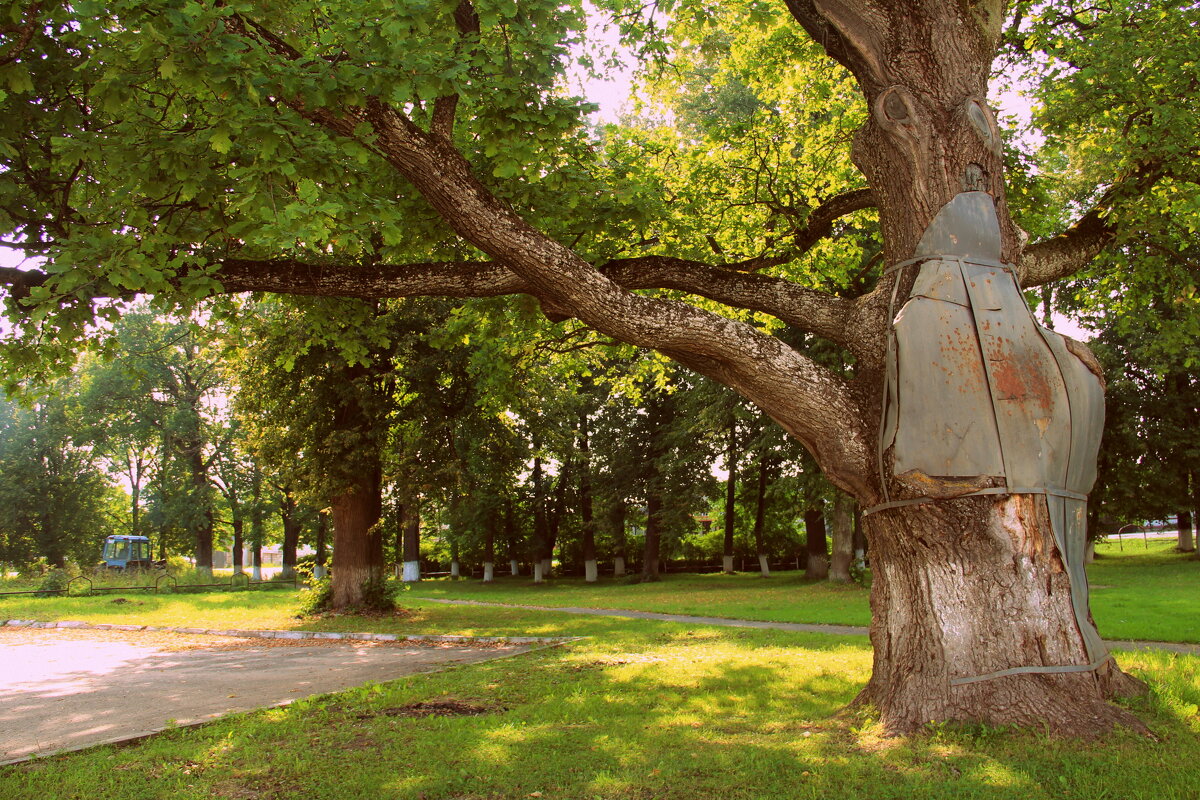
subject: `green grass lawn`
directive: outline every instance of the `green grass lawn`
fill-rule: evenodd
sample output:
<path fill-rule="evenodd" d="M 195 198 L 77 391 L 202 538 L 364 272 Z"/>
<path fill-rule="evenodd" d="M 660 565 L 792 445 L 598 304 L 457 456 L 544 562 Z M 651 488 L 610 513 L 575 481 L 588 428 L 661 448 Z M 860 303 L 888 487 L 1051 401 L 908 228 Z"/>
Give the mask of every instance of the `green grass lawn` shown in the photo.
<path fill-rule="evenodd" d="M 785 622 L 868 625 L 870 620 L 868 591 L 860 586 L 805 581 L 802 573 L 783 571 L 766 580 L 755 574 L 666 575 L 661 582 L 631 585 L 624 579 L 604 579 L 590 586 L 578 578 L 558 578 L 539 585 L 526 578 L 504 577 L 489 585 L 476 580 L 426 580 L 411 588 L 411 596 L 557 607 L 570 606 L 636 610 Z M 1200 643 L 1200 625 L 1189 608 L 1200 593 L 1200 561 L 1173 552 L 1174 540 L 1150 540 L 1148 550 L 1141 541 L 1099 546 L 1097 560 L 1088 567 L 1092 610 L 1101 634 L 1108 638 Z"/>
<path fill-rule="evenodd" d="M 870 653 L 864 638 L 763 631 L 498 608 L 451 607 L 406 599 L 413 614 L 400 618 L 331 617 L 314 624 L 292 618 L 297 599 L 291 591 L 250 593 L 143 598 L 137 607 L 99 599 L 90 615 L 78 599 L 39 600 L 52 616 L 156 624 L 179 622 L 208 627 L 293 627 L 416 633 L 582 635 L 585 640 L 491 663 L 460 667 L 229 718 L 201 728 L 173 731 L 127 747 L 106 747 L 0 768 L 0 797 L 10 800 L 177 798 L 423 798 L 427 800 L 540 797 L 565 799 L 822 798 L 886 800 L 890 798 L 1146 798 L 1183 800 L 1200 796 L 1200 658 L 1159 653 L 1120 654 L 1121 665 L 1148 680 L 1155 693 L 1133 705 L 1155 732 L 1157 741 L 1120 732 L 1101 742 L 1053 741 L 1039 734 L 979 728 L 931 728 L 926 736 L 881 741 L 869 715 L 838 713 L 869 677 Z M 478 716 L 402 716 L 415 705 L 449 701 L 480 710 Z"/>
<path fill-rule="evenodd" d="M 866 594 L 861 588 L 808 583 L 786 572 L 767 581 L 752 575 L 671 576 L 659 584 L 633 585 L 611 579 L 593 587 L 564 578 L 539 586 L 511 577 L 488 587 L 476 581 L 428 581 L 401 594 L 405 615 L 382 618 L 336 616 L 315 620 L 296 619 L 299 595 L 286 589 L 175 595 L 139 593 L 78 598 L 0 598 L 0 618 L 63 619 L 137 624 L 387 632 L 413 634 L 584 636 L 583 640 L 491 663 L 461 667 L 229 718 L 201 728 L 173 731 L 129 747 L 101 748 L 0 768 L 0 799 L 15 800 L 194 798 L 423 798 L 427 800 L 473 800 L 485 798 L 609 798 L 619 800 L 714 798 L 822 798 L 886 800 L 890 798 L 1141 798 L 1195 800 L 1200 789 L 1200 657 L 1157 652 L 1117 653 L 1121 666 L 1149 682 L 1151 695 L 1130 705 L 1153 728 L 1156 740 L 1119 732 L 1100 742 L 1052 740 L 1034 732 L 932 726 L 924 736 L 882 741 L 870 715 L 840 712 L 870 675 L 870 652 L 865 638 L 750 630 L 506 608 L 437 605 L 421 597 L 449 597 L 532 605 L 625 608 L 789 621 L 865 624 Z M 1196 596 L 1200 564 L 1170 552 L 1170 542 L 1105 546 L 1091 570 L 1095 615 L 1107 637 L 1197 641 L 1184 602 Z M 414 706 L 448 701 L 483 712 L 475 716 L 404 716 Z"/>

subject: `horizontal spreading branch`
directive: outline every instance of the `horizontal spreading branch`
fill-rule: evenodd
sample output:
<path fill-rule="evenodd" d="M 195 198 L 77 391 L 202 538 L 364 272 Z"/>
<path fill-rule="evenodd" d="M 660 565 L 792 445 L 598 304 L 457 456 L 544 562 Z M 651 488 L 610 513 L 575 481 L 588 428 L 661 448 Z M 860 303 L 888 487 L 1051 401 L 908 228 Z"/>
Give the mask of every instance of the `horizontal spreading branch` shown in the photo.
<path fill-rule="evenodd" d="M 1143 164 L 1123 180 L 1113 185 L 1102 195 L 1091 209 L 1065 231 L 1057 236 L 1032 244 L 1025 248 L 1018 266 L 1018 272 L 1022 287 L 1034 287 L 1070 276 L 1087 266 L 1118 234 L 1119 229 L 1109 214 L 1119 196 L 1131 191 L 1138 194 L 1145 193 L 1166 174 L 1160 164 Z"/>

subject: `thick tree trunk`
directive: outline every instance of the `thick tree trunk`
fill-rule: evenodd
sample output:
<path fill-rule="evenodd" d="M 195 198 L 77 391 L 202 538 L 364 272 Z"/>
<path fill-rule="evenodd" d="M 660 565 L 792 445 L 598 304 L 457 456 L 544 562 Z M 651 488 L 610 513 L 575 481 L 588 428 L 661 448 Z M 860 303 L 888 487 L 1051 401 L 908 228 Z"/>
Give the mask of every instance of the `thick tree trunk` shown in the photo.
<path fill-rule="evenodd" d="M 828 578 L 834 582 L 846 583 L 851 581 L 850 567 L 853 559 L 853 525 L 852 500 L 846 495 L 839 492 L 834 500 L 832 518 L 832 526 L 833 554 Z"/>
<path fill-rule="evenodd" d="M 1085 736 L 1102 732 L 1117 722 L 1144 729 L 1134 716 L 1105 702 L 1106 698 L 1139 690 L 1137 682 L 1121 673 L 1110 659 L 1094 670 L 1085 669 L 1091 660 L 1074 617 L 1069 581 L 1051 533 L 1044 498 L 1034 495 L 977 497 L 884 510 L 866 518 L 873 561 L 872 610 L 873 677 L 859 699 L 876 705 L 889 732 L 913 732 L 931 720 L 1036 726 L 1060 734 Z M 1007 674 L 1027 667 L 1083 668 L 1080 672 Z"/>
<path fill-rule="evenodd" d="M 809 509 L 804 512 L 806 532 L 806 578 L 813 580 L 824 580 L 828 577 L 829 565 L 827 542 L 827 534 L 824 514 L 819 509 Z"/>
<path fill-rule="evenodd" d="M 379 464 L 371 458 L 361 471 L 358 483 L 332 499 L 334 569 L 332 575 L 330 607 L 334 610 L 361 607 L 364 603 L 364 587 L 383 581 L 385 568 L 382 532 L 378 524 L 381 511 L 381 485 Z"/>

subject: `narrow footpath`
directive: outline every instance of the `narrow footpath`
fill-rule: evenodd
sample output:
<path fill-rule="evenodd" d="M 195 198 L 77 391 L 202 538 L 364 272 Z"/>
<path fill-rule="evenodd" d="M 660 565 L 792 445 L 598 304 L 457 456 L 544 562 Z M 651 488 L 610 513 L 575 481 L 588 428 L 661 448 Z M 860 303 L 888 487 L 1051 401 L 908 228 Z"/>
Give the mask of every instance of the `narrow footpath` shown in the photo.
<path fill-rule="evenodd" d="M 479 606 L 568 613 L 573 614 L 655 620 L 692 624 L 830 634 L 852 636 L 867 636 L 870 630 L 866 627 L 820 624 L 763 621 L 716 617 L 685 615 L 618 609 L 605 609 L 574 607 L 554 607 L 511 604 L 413 596 L 415 600 L 451 605 Z M 1122 650 L 1155 649 L 1200 656 L 1200 645 L 1136 640 L 1104 640 L 1111 649 Z"/>

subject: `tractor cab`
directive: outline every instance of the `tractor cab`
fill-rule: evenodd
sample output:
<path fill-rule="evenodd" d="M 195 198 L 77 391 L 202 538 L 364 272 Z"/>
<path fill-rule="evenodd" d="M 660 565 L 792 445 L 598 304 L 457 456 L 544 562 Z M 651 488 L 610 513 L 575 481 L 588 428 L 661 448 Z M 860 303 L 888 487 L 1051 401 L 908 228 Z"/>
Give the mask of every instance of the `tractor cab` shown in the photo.
<path fill-rule="evenodd" d="M 106 538 L 103 550 L 103 558 L 105 566 L 110 569 L 119 570 L 142 568 L 147 569 L 154 567 L 152 559 L 149 539 L 145 536 L 113 535 Z"/>

